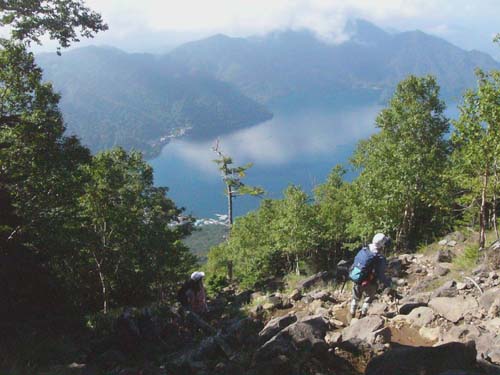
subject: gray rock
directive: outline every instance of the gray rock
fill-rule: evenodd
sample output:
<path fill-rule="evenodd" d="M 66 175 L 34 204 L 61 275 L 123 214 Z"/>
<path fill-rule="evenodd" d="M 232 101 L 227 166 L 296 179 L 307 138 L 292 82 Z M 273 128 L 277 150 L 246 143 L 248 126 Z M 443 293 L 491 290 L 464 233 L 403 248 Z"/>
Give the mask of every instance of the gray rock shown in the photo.
<path fill-rule="evenodd" d="M 497 365 L 500 365 L 500 348 L 496 348 L 488 352 L 487 357 L 491 362 Z"/>
<path fill-rule="evenodd" d="M 301 299 L 302 298 L 302 294 L 301 294 L 300 290 L 296 289 L 294 289 L 290 295 L 289 298 L 294 301 L 297 301 Z"/>
<path fill-rule="evenodd" d="M 500 297 L 497 297 L 491 305 L 489 309 L 488 310 L 488 317 L 493 318 L 500 316 Z"/>
<path fill-rule="evenodd" d="M 283 316 L 272 319 L 268 322 L 259 334 L 259 340 L 261 343 L 265 343 L 278 333 L 283 329 L 296 322 L 298 317 L 293 313 L 289 313 Z"/>
<path fill-rule="evenodd" d="M 496 317 L 498 318 L 496 318 L 489 320 L 488 320 L 483 323 L 486 330 L 496 335 L 500 334 L 500 318 Z"/>
<path fill-rule="evenodd" d="M 438 244 L 438 245 L 443 246 L 445 246 L 447 244 L 447 240 L 445 239 L 443 239 L 439 241 Z"/>
<path fill-rule="evenodd" d="M 484 293 L 479 299 L 479 303 L 481 307 L 482 307 L 487 311 L 488 311 L 494 302 L 496 298 L 500 295 L 500 288 L 492 288 Z"/>
<path fill-rule="evenodd" d="M 300 353 L 302 355 L 309 353 L 314 354 L 321 352 L 326 352 L 327 348 L 327 344 L 324 340 L 328 327 L 327 321 L 322 316 L 311 316 L 294 323 L 282 330 L 276 335 L 269 340 L 258 349 L 255 356 L 256 361 L 263 361 L 271 359 L 281 355 L 292 355 Z"/>
<path fill-rule="evenodd" d="M 450 269 L 441 265 L 437 265 L 434 270 L 434 274 L 437 276 L 441 277 L 447 275 L 450 271 Z"/>
<path fill-rule="evenodd" d="M 262 324 L 260 320 L 249 318 L 244 318 L 246 319 L 241 319 L 232 324 L 228 329 L 226 335 L 227 340 L 234 344 L 244 345 L 248 345 L 256 341 L 256 333 L 262 329 Z"/>
<path fill-rule="evenodd" d="M 449 330 L 445 331 L 442 338 L 442 343 L 455 342 L 467 342 L 472 340 L 476 341 L 481 334 L 481 333 L 477 327 L 469 324 L 463 324 L 458 326 L 454 326 Z"/>
<path fill-rule="evenodd" d="M 409 301 L 405 301 L 407 302 L 401 302 L 399 309 L 399 314 L 406 315 L 416 308 L 420 307 L 424 307 L 427 306 L 427 302 L 420 302 L 414 301 L 416 302 Z"/>
<path fill-rule="evenodd" d="M 427 307 L 418 307 L 410 312 L 407 316 L 407 320 L 413 325 L 418 327 L 422 327 L 426 326 L 431 323 L 434 319 L 434 312 L 431 308 Z"/>
<path fill-rule="evenodd" d="M 454 297 L 458 295 L 458 291 L 456 282 L 452 280 L 445 282 L 442 286 L 434 291 L 432 295 L 432 298 L 439 297 Z"/>
<path fill-rule="evenodd" d="M 440 331 L 439 327 L 420 327 L 419 332 L 420 336 L 425 339 L 432 342 L 436 342 L 439 340 L 440 336 Z"/>
<path fill-rule="evenodd" d="M 329 346 L 333 347 L 338 345 L 342 340 L 342 333 L 338 331 L 330 331 L 329 333 L 328 331 L 325 337 L 325 341 Z"/>
<path fill-rule="evenodd" d="M 379 316 L 369 316 L 352 322 L 350 326 L 346 327 L 342 332 L 342 342 L 355 347 L 360 347 L 369 346 L 377 342 L 379 337 L 381 337 L 382 341 L 387 341 L 390 336 L 390 331 L 383 329 L 384 325 L 384 321 Z"/>
<path fill-rule="evenodd" d="M 380 302 L 375 302 L 369 307 L 368 314 L 371 315 L 383 315 L 388 310 L 388 306 L 386 303 Z"/>
<path fill-rule="evenodd" d="M 317 285 L 326 281 L 328 276 L 328 272 L 324 271 L 323 271 L 309 277 L 297 283 L 297 289 L 301 290 L 308 289 L 315 285 Z"/>
<path fill-rule="evenodd" d="M 495 241 L 490 245 L 489 250 L 491 251 L 495 251 L 499 249 L 500 249 L 500 241 L 498 240 Z"/>
<path fill-rule="evenodd" d="M 465 237 L 462 232 L 457 231 L 447 235 L 445 238 L 448 241 L 452 241 L 463 242 L 465 241 Z"/>
<path fill-rule="evenodd" d="M 458 368 L 461 371 L 469 370 L 473 371 L 476 367 L 476 350 L 473 342 L 465 344 L 459 343 L 450 343 L 435 347 L 403 347 L 393 349 L 379 356 L 372 359 L 368 364 L 364 375 L 396 375 L 403 374 L 414 375 L 418 374 L 427 375 L 435 375 L 452 370 L 456 371 Z M 453 372 L 454 375 L 458 372 Z"/>
<path fill-rule="evenodd" d="M 438 251 L 436 255 L 436 262 L 441 263 L 451 263 L 453 258 L 453 253 L 448 249 L 442 249 Z"/>
<path fill-rule="evenodd" d="M 317 300 L 324 301 L 324 302 L 332 300 L 331 299 L 331 293 L 326 291 L 318 291 L 310 293 L 309 294 L 313 300 Z"/>
<path fill-rule="evenodd" d="M 455 247 L 457 245 L 457 241 L 453 240 L 449 240 L 451 241 L 448 241 L 446 245 L 451 247 Z"/>
<path fill-rule="evenodd" d="M 461 319 L 465 316 L 465 314 L 473 312 L 478 306 L 477 302 L 474 298 L 470 297 L 463 297 L 459 296 L 454 298 L 444 297 L 440 297 L 434 298 L 430 300 L 429 305 L 434 311 L 436 313 L 442 316 L 446 319 L 454 323 L 458 322 Z"/>

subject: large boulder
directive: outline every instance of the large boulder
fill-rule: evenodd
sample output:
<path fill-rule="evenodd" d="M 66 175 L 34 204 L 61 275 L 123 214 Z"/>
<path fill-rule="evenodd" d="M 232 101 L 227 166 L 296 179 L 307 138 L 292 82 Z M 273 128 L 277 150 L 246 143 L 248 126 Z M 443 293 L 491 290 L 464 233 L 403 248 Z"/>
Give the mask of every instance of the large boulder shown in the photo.
<path fill-rule="evenodd" d="M 470 297 L 465 297 L 459 296 L 454 298 L 444 297 L 440 297 L 434 298 L 430 300 L 429 305 L 435 312 L 451 322 L 456 323 L 461 319 L 467 314 L 477 310 L 478 306 L 477 302 L 474 298 Z"/>
<path fill-rule="evenodd" d="M 461 342 L 476 341 L 481 334 L 481 333 L 477 327 L 469 324 L 461 324 L 463 325 L 454 326 L 449 330 L 444 333 L 442 340 L 443 343 L 456 342 Z"/>
<path fill-rule="evenodd" d="M 260 331 L 262 327 L 260 320 L 249 318 L 244 318 L 236 321 L 230 325 L 225 336 L 232 344 L 244 345 L 248 345 L 253 344 L 257 340 L 256 333 Z"/>
<path fill-rule="evenodd" d="M 261 346 L 257 351 L 255 357 L 255 361 L 267 361 L 282 355 L 293 355 L 308 356 L 326 352 L 328 347 L 324 339 L 328 328 L 328 322 L 321 316 L 308 316 L 290 325 L 281 331 Z"/>
<path fill-rule="evenodd" d="M 409 312 L 411 313 L 407 315 L 407 319 L 412 326 L 422 327 L 426 326 L 434 320 L 434 312 L 431 308 L 427 307 L 419 307 Z"/>
<path fill-rule="evenodd" d="M 401 299 L 400 303 L 399 312 L 400 314 L 405 315 L 409 314 L 415 308 L 423 306 L 427 306 L 430 299 L 430 293 L 424 292 L 426 293 L 419 293 L 405 297 L 405 298 Z"/>
<path fill-rule="evenodd" d="M 265 343 L 278 333 L 283 329 L 296 322 L 298 317 L 293 313 L 288 313 L 286 315 L 272 319 L 268 322 L 259 334 L 259 340 L 261 343 Z"/>
<path fill-rule="evenodd" d="M 443 373 L 447 373 L 457 375 L 463 373 L 459 371 L 473 371 L 477 369 L 475 342 L 470 342 L 466 344 L 460 343 L 450 343 L 435 347 L 402 347 L 393 349 L 371 360 L 366 368 L 365 375 L 438 375 Z"/>
<path fill-rule="evenodd" d="M 384 322 L 382 318 L 378 316 L 367 316 L 352 323 L 342 331 L 342 342 L 345 346 L 350 347 L 363 348 L 368 347 L 378 342 L 387 342 L 390 337 L 390 330 L 384 328 Z"/>

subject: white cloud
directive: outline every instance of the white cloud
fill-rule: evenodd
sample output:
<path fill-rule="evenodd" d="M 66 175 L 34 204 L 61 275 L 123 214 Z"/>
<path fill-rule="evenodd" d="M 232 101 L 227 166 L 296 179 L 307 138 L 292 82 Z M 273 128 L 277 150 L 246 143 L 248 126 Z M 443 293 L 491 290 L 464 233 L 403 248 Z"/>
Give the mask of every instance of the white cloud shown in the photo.
<path fill-rule="evenodd" d="M 290 28 L 294 29 L 307 28 L 312 29 L 323 39 L 334 42 L 344 41 L 347 37 L 342 31 L 348 18 L 363 18 L 385 27 L 403 30 L 419 29 L 446 37 L 454 35 L 455 42 L 459 39 L 467 40 L 475 37 L 457 31 L 456 25 L 461 25 L 462 30 L 469 30 L 477 34 L 483 32 L 487 40 L 494 27 L 487 29 L 487 25 L 499 25 L 500 4 L 499 0 L 477 0 L 473 2 L 469 0 L 210 0 L 87 0 L 88 5 L 101 13 L 111 28 L 107 33 L 98 36 L 97 41 L 122 41 L 139 36 L 147 39 L 154 33 L 189 33 L 198 37 L 215 33 L 224 33 L 234 36 L 245 36 L 253 34 L 262 34 L 272 30 Z"/>

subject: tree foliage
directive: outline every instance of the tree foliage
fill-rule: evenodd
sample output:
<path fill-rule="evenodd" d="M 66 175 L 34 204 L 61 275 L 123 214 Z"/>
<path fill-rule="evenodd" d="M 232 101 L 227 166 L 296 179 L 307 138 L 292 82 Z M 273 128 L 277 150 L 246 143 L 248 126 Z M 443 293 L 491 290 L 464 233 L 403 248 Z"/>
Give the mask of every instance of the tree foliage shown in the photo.
<path fill-rule="evenodd" d="M 479 247 L 485 247 L 485 232 L 491 218 L 496 227 L 496 220 L 498 185 L 498 162 L 500 155 L 500 72 L 496 71 L 489 73 L 478 71 L 478 87 L 475 91 L 470 90 L 465 94 L 463 103 L 460 107 L 460 119 L 454 123 L 455 129 L 453 134 L 455 170 L 463 188 L 459 200 L 462 206 L 479 213 L 480 234 Z"/>
<path fill-rule="evenodd" d="M 105 312 L 111 297 L 117 305 L 130 304 L 138 305 L 151 298 L 151 288 L 156 288 L 159 293 L 167 293 L 165 285 L 171 286 L 183 279 L 186 273 L 195 263 L 195 258 L 180 241 L 190 230 L 189 226 L 169 226 L 181 212 L 170 199 L 165 197 L 166 189 L 153 186 L 152 168 L 143 161 L 141 154 L 137 153 L 127 154 L 123 149 L 116 149 L 95 155 L 90 165 L 84 167 L 89 178 L 84 187 L 85 192 L 80 199 L 80 215 L 86 239 L 83 251 L 87 263 L 95 266 L 94 270 L 101 285 L 103 308 Z"/>
<path fill-rule="evenodd" d="M 181 212 L 166 195 L 167 189 L 153 186 L 152 168 L 143 161 L 142 155 L 117 149 L 91 157 L 89 150 L 81 145 L 77 138 L 64 136 L 65 126 L 58 106 L 60 97 L 53 90 L 51 85 L 42 81 L 42 72 L 27 49 L 30 42 L 39 42 L 41 36 L 47 33 L 64 47 L 77 40 L 77 35 L 89 36 L 94 32 L 105 29 L 100 16 L 92 12 L 79 1 L 21 1 L 0 1 L 0 23 L 11 27 L 13 40 L 0 40 L 0 209 L 0 278 L 4 286 L 2 318 L 18 320 L 64 313 L 71 307 L 76 319 L 86 313 L 99 310 L 101 306 L 130 304 L 139 305 L 172 295 L 175 286 L 195 264 L 195 259 L 180 240 L 191 231 L 191 225 L 176 226 L 171 224 Z"/>
<path fill-rule="evenodd" d="M 80 37 L 91 38 L 96 32 L 107 30 L 107 26 L 103 21 L 101 15 L 91 10 L 80 0 L 0 0 L 0 26 L 9 26 L 11 31 L 11 39 L 24 42 L 29 45 L 32 41 L 40 45 L 42 36 L 47 35 L 53 40 L 57 40 L 61 47 L 67 47 L 73 42 L 78 42 Z"/>
<path fill-rule="evenodd" d="M 442 218 L 446 215 L 449 208 L 447 190 L 448 182 L 445 177 L 449 152 L 449 145 L 445 137 L 449 129 L 449 120 L 444 116 L 445 104 L 439 98 L 439 88 L 434 78 L 429 76 L 421 78 L 410 76 L 397 85 L 396 91 L 387 108 L 381 111 L 376 120 L 376 124 L 380 131 L 368 140 L 360 143 L 352 159 L 353 165 L 360 170 L 360 176 L 354 181 L 351 193 L 354 208 L 350 229 L 351 233 L 367 239 L 377 231 L 384 231 L 395 236 L 397 249 L 413 248 L 421 241 L 427 238 L 431 239 L 436 231 L 441 230 Z"/>

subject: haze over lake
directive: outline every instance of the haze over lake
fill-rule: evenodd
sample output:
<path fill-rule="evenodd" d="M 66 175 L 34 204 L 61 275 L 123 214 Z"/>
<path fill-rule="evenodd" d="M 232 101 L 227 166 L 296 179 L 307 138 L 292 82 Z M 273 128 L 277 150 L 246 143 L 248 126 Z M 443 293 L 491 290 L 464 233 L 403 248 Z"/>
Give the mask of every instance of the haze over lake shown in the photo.
<path fill-rule="evenodd" d="M 220 136 L 220 147 L 224 153 L 231 156 L 237 166 L 251 161 L 255 165 L 249 170 L 244 182 L 263 187 L 266 191 L 266 197 L 279 198 L 286 187 L 291 184 L 299 185 L 309 193 L 315 185 L 323 182 L 334 165 L 348 160 L 357 142 L 375 132 L 374 119 L 382 107 L 376 104 L 349 105 L 343 107 L 324 105 L 301 107 L 289 103 L 274 109 L 274 119 L 243 130 Z M 180 206 L 185 207 L 187 212 L 199 217 L 212 217 L 217 213 L 226 213 L 226 199 L 224 195 L 224 186 L 214 160 L 217 156 L 211 149 L 216 139 L 200 142 L 195 142 L 184 139 L 178 139 L 165 146 L 160 156 L 151 161 L 155 171 L 155 184 L 170 187 L 169 195 Z M 235 204 L 235 214 L 240 215 L 259 206 L 259 198 L 251 197 L 238 197 Z"/>

